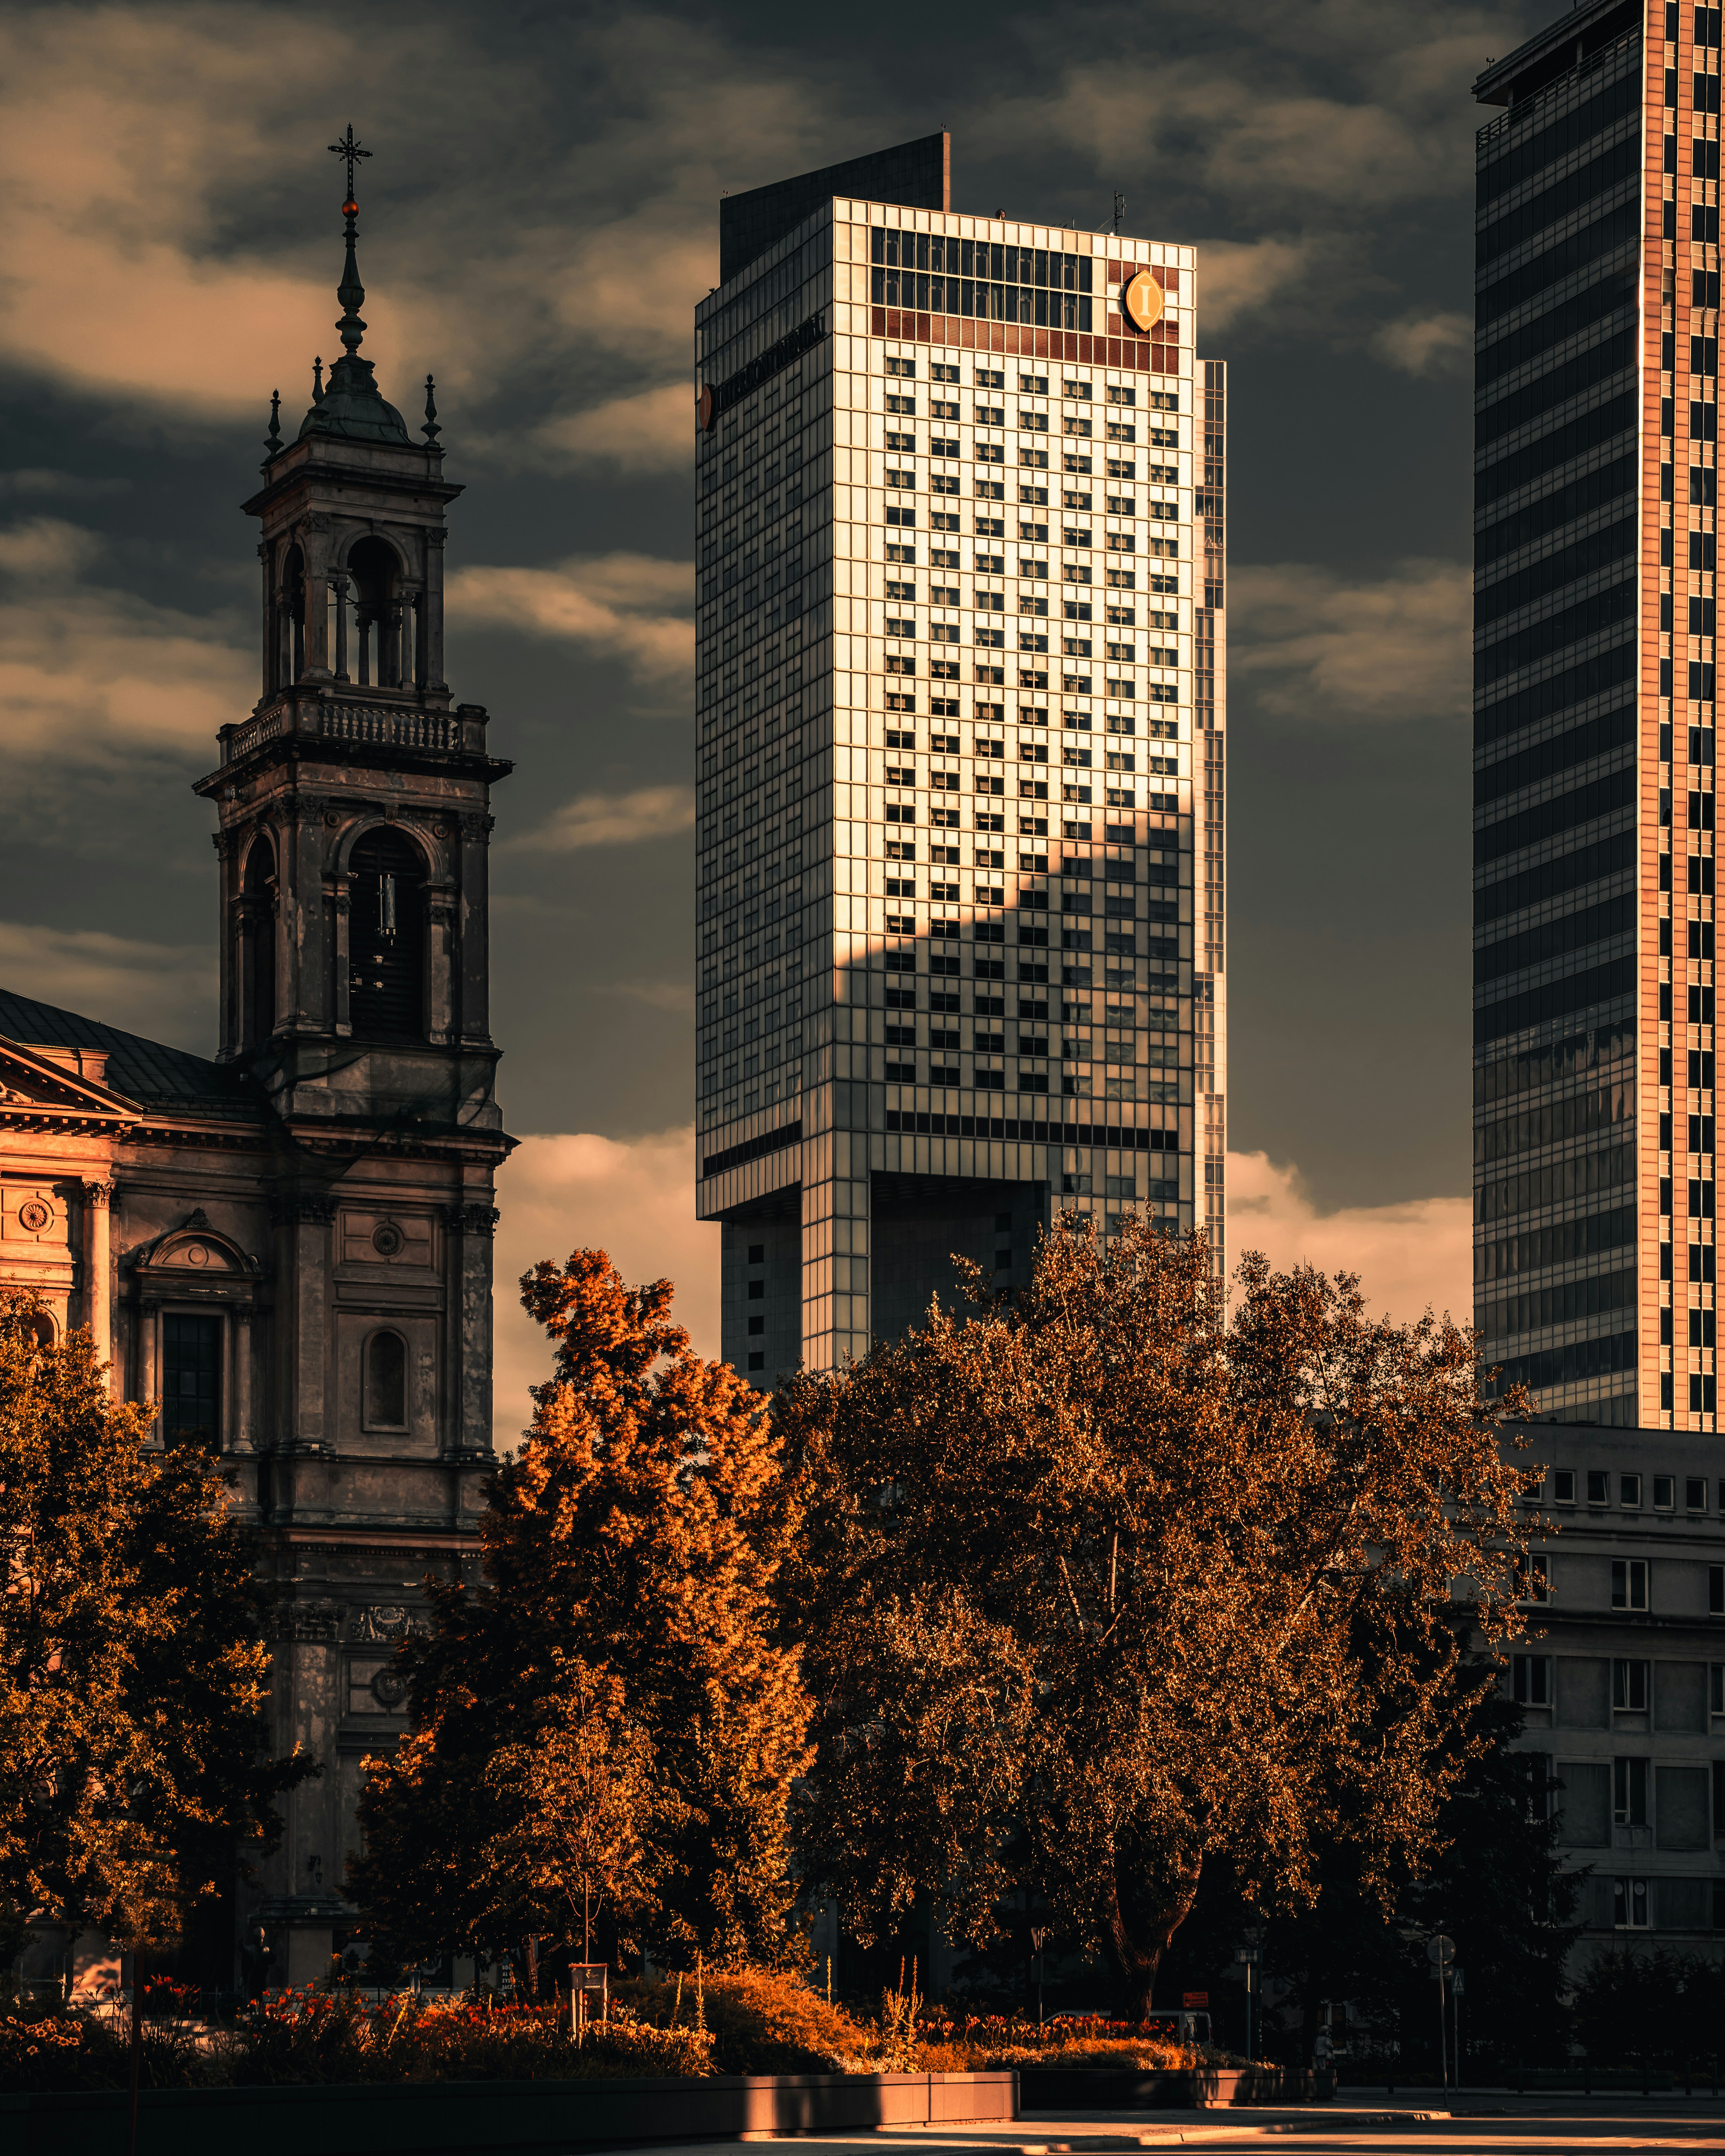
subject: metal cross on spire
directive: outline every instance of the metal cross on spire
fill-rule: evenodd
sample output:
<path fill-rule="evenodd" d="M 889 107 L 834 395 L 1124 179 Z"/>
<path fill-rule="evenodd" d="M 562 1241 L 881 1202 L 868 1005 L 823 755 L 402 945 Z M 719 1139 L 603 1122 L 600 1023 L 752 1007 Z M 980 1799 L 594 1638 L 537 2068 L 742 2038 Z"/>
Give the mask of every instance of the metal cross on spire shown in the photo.
<path fill-rule="evenodd" d="M 373 154 L 357 143 L 350 121 L 343 140 L 328 146 L 331 152 L 345 159 L 347 180 L 347 201 L 353 202 L 355 195 L 355 167 L 357 160 L 369 157 Z"/>
<path fill-rule="evenodd" d="M 346 352 L 350 357 L 358 351 L 366 326 L 358 312 L 365 296 L 357 264 L 357 207 L 354 189 L 356 161 L 372 155 L 357 143 L 350 121 L 343 140 L 328 146 L 331 152 L 344 159 L 347 171 L 347 192 L 342 206 L 346 247 L 344 273 L 336 293 L 344 310 L 337 325 Z"/>

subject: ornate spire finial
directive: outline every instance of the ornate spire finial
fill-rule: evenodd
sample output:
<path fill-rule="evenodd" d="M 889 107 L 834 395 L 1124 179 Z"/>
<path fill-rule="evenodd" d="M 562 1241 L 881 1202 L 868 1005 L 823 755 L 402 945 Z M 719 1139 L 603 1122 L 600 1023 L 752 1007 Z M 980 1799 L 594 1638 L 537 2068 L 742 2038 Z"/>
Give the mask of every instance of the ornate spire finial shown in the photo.
<path fill-rule="evenodd" d="M 347 174 L 347 191 L 342 207 L 345 223 L 346 254 L 342 281 L 336 290 L 344 311 L 337 324 L 345 349 L 350 355 L 358 351 L 366 326 L 357 311 L 365 297 L 357 264 L 357 222 L 358 208 L 354 190 L 355 161 L 372 155 L 356 141 L 350 122 L 343 140 L 328 146 L 331 152 L 344 159 Z"/>
<path fill-rule="evenodd" d="M 426 378 L 425 423 L 421 430 L 431 445 L 435 446 L 437 438 L 441 430 L 437 422 L 434 393 L 434 385 L 433 377 L 429 373 Z"/>
<path fill-rule="evenodd" d="M 314 377 L 313 401 L 315 404 L 321 403 L 324 395 L 322 362 L 320 356 L 314 359 Z"/>
<path fill-rule="evenodd" d="M 274 459 L 282 449 L 280 420 L 280 398 L 279 390 L 272 392 L 270 419 L 265 444 L 266 462 Z"/>
<path fill-rule="evenodd" d="M 356 139 L 350 122 L 341 141 L 329 146 L 331 151 L 346 160 L 347 198 L 344 206 L 356 211 L 355 192 L 355 165 L 357 160 L 369 157 L 372 153 L 361 146 Z"/>

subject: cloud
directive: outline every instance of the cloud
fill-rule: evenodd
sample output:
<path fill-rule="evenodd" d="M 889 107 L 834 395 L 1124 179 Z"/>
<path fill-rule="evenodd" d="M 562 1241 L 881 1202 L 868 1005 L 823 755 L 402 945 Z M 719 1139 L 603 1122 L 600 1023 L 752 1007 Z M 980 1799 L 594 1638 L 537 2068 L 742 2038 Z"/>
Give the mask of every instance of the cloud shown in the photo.
<path fill-rule="evenodd" d="M 532 1411 L 526 1388 L 548 1376 L 552 1354 L 544 1333 L 521 1309 L 516 1282 L 540 1259 L 563 1260 L 573 1248 L 601 1246 L 631 1284 L 669 1276 L 679 1291 L 674 1315 L 688 1328 L 698 1352 L 712 1358 L 720 1353 L 720 1228 L 696 1219 L 694 1208 L 695 1135 L 692 1124 L 626 1143 L 593 1134 L 526 1137 L 499 1173 L 497 1201 L 501 1215 L 495 1248 L 495 1433 L 498 1445 L 516 1444 Z"/>
<path fill-rule="evenodd" d="M 66 931 L 38 924 L 0 921 L 0 983 L 11 992 L 60 1008 L 81 1011 L 113 1025 L 208 1054 L 213 1047 L 216 983 L 214 959 L 208 945 L 181 947 L 153 944 L 95 931 Z"/>
<path fill-rule="evenodd" d="M 1468 148 L 1430 94 L 1430 70 L 1417 64 L 1384 68 L 1348 97 L 1346 67 L 1326 66 L 1323 92 L 1301 89 L 1276 24 L 1258 15 L 1249 45 L 1231 42 L 1226 56 L 1124 56 L 1065 66 L 1055 88 L 1000 100 L 981 116 L 980 137 L 995 155 L 1058 148 L 1086 161 L 1096 171 L 1162 177 L 1259 215 L 1266 203 L 1361 223 L 1390 204 L 1456 189 L 1471 170 Z"/>
<path fill-rule="evenodd" d="M 474 567 L 455 572 L 446 587 L 446 610 L 452 624 L 506 628 L 583 643 L 603 655 L 621 660 L 647 685 L 657 690 L 686 687 L 693 675 L 694 627 L 685 611 L 693 607 L 694 567 L 640 555 L 618 553 L 603 557 L 572 558 L 552 568 Z"/>
<path fill-rule="evenodd" d="M 130 490 L 131 480 L 119 476 L 90 478 L 47 468 L 24 468 L 0 473 L 0 499 L 55 495 L 75 499 L 88 499 L 110 495 Z"/>
<path fill-rule="evenodd" d="M 540 431 L 543 442 L 578 459 L 610 461 L 625 470 L 686 472 L 691 465 L 694 423 L 692 392 L 684 384 L 676 383 L 642 391 L 574 414 L 550 420 Z"/>
<path fill-rule="evenodd" d="M 1473 329 L 1470 318 L 1456 311 L 1425 315 L 1413 314 L 1382 326 L 1370 339 L 1370 350 L 1387 363 L 1413 376 L 1466 376 L 1472 371 Z"/>
<path fill-rule="evenodd" d="M 1302 1186 L 1297 1168 L 1273 1163 L 1265 1152 L 1230 1153 L 1228 1159 L 1228 1255 L 1232 1266 L 1247 1249 L 1260 1250 L 1280 1270 L 1304 1261 L 1330 1273 L 1342 1269 L 1358 1273 L 1369 1311 L 1405 1322 L 1417 1318 L 1429 1305 L 1440 1316 L 1447 1311 L 1460 1324 L 1472 1322 L 1471 1200 L 1466 1196 L 1438 1197 L 1319 1214 Z"/>
<path fill-rule="evenodd" d="M 1319 259 L 1327 251 L 1316 239 L 1271 238 L 1245 244 L 1216 239 L 1198 243 L 1198 305 L 1200 326 L 1206 336 L 1258 310 L 1286 300 L 1291 292 L 1310 281 Z"/>
<path fill-rule="evenodd" d="M 96 533 L 54 518 L 39 517 L 0 531 L 0 573 L 27 583 L 56 583 L 81 575 L 101 554 L 104 542 Z"/>
<path fill-rule="evenodd" d="M 819 161 L 828 96 L 775 54 L 754 56 L 691 23 L 642 13 L 610 23 L 578 13 L 533 29 L 531 44 L 451 11 L 418 11 L 405 44 L 384 26 L 316 15 L 312 35 L 284 38 L 279 8 L 188 4 L 17 9 L 0 22 L 0 177 L 8 210 L 0 230 L 0 356 L 53 380 L 204 426 L 211 415 L 262 411 L 272 385 L 284 388 L 290 432 L 316 351 L 330 358 L 340 251 L 336 170 L 305 121 L 337 81 L 388 162 L 364 167 L 361 267 L 368 281 L 367 352 L 398 403 L 429 363 L 446 393 L 477 388 L 509 416 L 497 442 L 538 419 L 535 400 L 515 393 L 524 371 L 588 372 L 592 353 L 619 353 L 661 379 L 685 358 L 693 305 L 716 275 L 716 199 L 744 166 L 750 183 Z M 631 418 L 640 457 L 652 462 L 650 411 Z M 471 415 L 469 445 L 487 424 Z"/>
<path fill-rule="evenodd" d="M 1236 567 L 1230 578 L 1230 676 L 1253 685 L 1260 707 L 1276 716 L 1310 721 L 1408 720 L 1454 716 L 1468 710 L 1471 583 L 1467 567 L 1450 561 L 1413 559 L 1395 564 L 1379 579 L 1351 578 L 1306 563 Z"/>
<path fill-rule="evenodd" d="M 652 1008 L 692 1020 L 695 1015 L 695 988 L 692 980 L 617 983 L 606 984 L 603 992 L 624 996 Z"/>
<path fill-rule="evenodd" d="M 0 351 L 60 382 L 167 402 L 193 398 L 200 413 L 254 405 L 280 368 L 279 351 L 295 351 L 329 298 L 289 266 L 221 255 L 218 222 L 223 191 L 262 183 L 270 146 L 269 108 L 311 90 L 334 57 L 328 27 L 296 56 L 262 11 L 234 8 L 223 14 L 100 8 L 14 12 L 0 32 L 0 173 L 9 208 L 0 237 Z"/>
<path fill-rule="evenodd" d="M 217 729 L 249 711 L 256 696 L 255 658 L 241 643 L 243 629 L 238 617 L 193 618 L 126 593 L 80 580 L 100 559 L 104 544 L 95 534 L 59 520 L 39 518 L 0 533 L 0 743 L 12 757 L 51 757 L 75 764 L 111 755 L 116 750 L 201 752 L 213 763 Z"/>
<path fill-rule="evenodd" d="M 567 851 L 593 846 L 625 844 L 675 834 L 692 828 L 695 819 L 694 793 L 687 786 L 670 785 L 640 788 L 617 795 L 593 793 L 581 796 L 558 811 L 547 824 L 511 842 L 517 850 Z"/>

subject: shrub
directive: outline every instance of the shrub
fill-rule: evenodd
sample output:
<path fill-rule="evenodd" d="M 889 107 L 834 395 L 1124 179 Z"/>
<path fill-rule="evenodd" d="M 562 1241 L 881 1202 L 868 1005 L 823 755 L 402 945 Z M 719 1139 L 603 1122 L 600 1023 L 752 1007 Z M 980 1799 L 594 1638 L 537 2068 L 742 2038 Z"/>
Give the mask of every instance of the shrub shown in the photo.
<path fill-rule="evenodd" d="M 129 2025 L 126 2021 L 64 2010 L 57 2002 L 14 2001 L 0 2007 L 0 2092 L 24 2092 L 49 2090 L 87 2092 L 122 2089 L 130 2085 Z M 192 2038 L 182 2027 L 146 2021 L 143 2032 L 140 2083 L 146 2088 L 184 2086 L 194 2078 L 195 2049 Z"/>
<path fill-rule="evenodd" d="M 1200 2054 L 1176 2041 L 1132 2030 L 1127 2025 L 1055 2020 L 1040 2025 L 1014 2015 L 952 2016 L 937 2010 L 921 2022 L 916 2064 L 923 2071 L 976 2071 L 1040 2065 L 1101 2069 L 1174 2070 L 1189 2066 Z"/>
<path fill-rule="evenodd" d="M 591 2025 L 578 2046 L 569 2035 L 565 2009 L 464 1997 L 429 2002 L 405 1997 L 374 2004 L 352 1993 L 305 1991 L 275 1998 L 222 2033 L 213 2049 L 211 2079 L 237 2086 L 296 2082 L 626 2077 L 642 2075 L 699 2075 L 711 2072 L 711 2039 L 691 2029 L 663 2030 L 615 2009 L 608 2022 Z"/>
<path fill-rule="evenodd" d="M 702 1979 L 701 2010 L 713 2041 L 711 2071 L 721 2073 L 788 2073 L 867 2070 L 876 2046 L 874 2034 L 841 2007 L 830 2004 L 803 1976 L 784 1971 L 748 1968 L 706 1974 Z M 686 2027 L 697 2013 L 695 1983 L 685 1976 L 680 1984 L 676 1979 L 622 1986 L 622 1996 L 636 2003 L 643 2017 L 667 2029 L 675 2013 Z"/>

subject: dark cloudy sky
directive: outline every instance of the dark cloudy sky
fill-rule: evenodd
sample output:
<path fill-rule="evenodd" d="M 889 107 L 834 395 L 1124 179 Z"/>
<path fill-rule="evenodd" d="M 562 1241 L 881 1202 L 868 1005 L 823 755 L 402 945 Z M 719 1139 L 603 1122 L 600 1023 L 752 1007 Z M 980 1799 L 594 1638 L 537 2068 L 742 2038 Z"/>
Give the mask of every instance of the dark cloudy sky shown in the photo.
<path fill-rule="evenodd" d="M 214 762 L 213 730 L 255 697 L 254 529 L 237 509 L 254 483 L 272 387 L 297 424 L 315 352 L 331 356 L 340 170 L 324 148 L 349 120 L 377 154 L 364 172 L 362 267 L 384 392 L 418 418 L 417 382 L 434 370 L 454 479 L 449 679 L 495 712 L 494 745 L 519 768 L 497 795 L 495 1012 L 511 1128 L 564 1143 L 536 1154 L 531 1232 L 576 1241 L 626 1204 L 634 1262 L 697 1267 L 682 1181 L 692 1093 L 690 314 L 716 275 L 718 194 L 949 126 L 955 208 L 1103 226 L 1118 187 L 1131 232 L 1199 247 L 1199 351 L 1230 361 L 1230 1136 L 1245 1240 L 1301 1237 L 1327 1263 L 1353 1247 L 1387 1295 L 1464 1299 L 1467 1122 L 1467 326 L 1474 73 L 1537 27 L 1544 12 L 1349 0 L 1047 8 L 732 6 L 90 7 L 0 8 L 0 977 L 10 986 L 204 1050 L 213 1044 L 215 896 L 208 813 L 187 783 Z"/>

